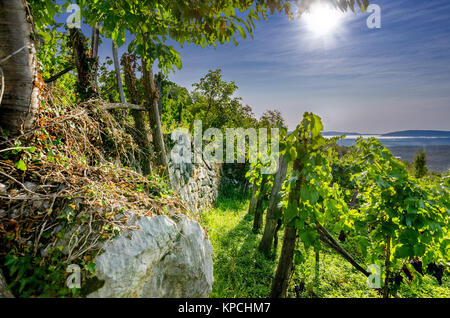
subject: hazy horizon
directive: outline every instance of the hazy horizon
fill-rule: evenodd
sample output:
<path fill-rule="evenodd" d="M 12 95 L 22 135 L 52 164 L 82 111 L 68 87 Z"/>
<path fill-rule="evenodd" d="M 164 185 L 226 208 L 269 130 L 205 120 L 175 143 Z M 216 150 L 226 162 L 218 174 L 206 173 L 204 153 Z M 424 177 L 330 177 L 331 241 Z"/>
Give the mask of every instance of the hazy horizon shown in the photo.
<path fill-rule="evenodd" d="M 432 131 L 439 132 L 450 133 L 450 130 L 444 130 L 432 129 L 428 130 L 420 129 L 414 129 L 400 130 L 392 131 L 381 133 L 376 132 L 368 133 L 362 133 L 358 131 L 345 131 L 327 130 L 325 128 L 324 133 L 330 133 L 334 132 L 341 133 L 349 133 L 367 135 L 382 135 L 392 133 L 408 131 Z"/>

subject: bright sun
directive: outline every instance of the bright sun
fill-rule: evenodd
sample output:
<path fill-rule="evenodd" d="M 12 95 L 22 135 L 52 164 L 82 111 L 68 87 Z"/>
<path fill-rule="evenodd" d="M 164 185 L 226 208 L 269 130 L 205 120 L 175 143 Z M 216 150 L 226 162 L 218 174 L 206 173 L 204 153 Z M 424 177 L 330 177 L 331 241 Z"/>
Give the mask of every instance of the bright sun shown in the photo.
<path fill-rule="evenodd" d="M 343 19 L 343 14 L 339 11 L 327 5 L 316 5 L 312 7 L 308 11 L 304 13 L 304 21 L 306 25 L 310 32 L 319 37 L 328 35 L 332 33 L 338 29 Z"/>

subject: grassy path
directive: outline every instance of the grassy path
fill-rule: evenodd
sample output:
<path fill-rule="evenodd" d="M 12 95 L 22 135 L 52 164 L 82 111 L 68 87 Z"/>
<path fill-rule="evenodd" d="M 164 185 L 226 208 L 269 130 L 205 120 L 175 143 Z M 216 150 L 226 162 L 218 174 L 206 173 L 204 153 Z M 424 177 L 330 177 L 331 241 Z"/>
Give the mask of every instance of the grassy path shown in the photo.
<path fill-rule="evenodd" d="M 276 266 L 276 260 L 267 259 L 256 251 L 262 235 L 252 233 L 253 217 L 247 213 L 248 205 L 248 200 L 241 200 L 234 198 L 221 198 L 216 207 L 204 213 L 202 217 L 202 223 L 208 230 L 211 243 L 213 247 L 214 281 L 213 291 L 210 297 L 232 298 L 236 297 L 245 298 L 251 297 L 256 298 L 269 296 L 271 282 Z M 367 288 L 365 276 L 353 269 L 353 267 L 332 251 L 326 250 L 320 253 L 318 286 L 315 281 L 316 274 L 315 259 L 313 251 L 308 252 L 306 261 L 302 266 L 298 266 L 292 277 L 288 297 L 379 297 L 375 291 Z M 400 293 L 403 297 L 450 297 L 450 280 L 447 274 L 441 287 L 432 276 L 424 276 L 420 285 L 408 284 L 403 284 Z M 280 252 L 282 241 L 282 233 L 280 233 L 278 253 Z"/>
<path fill-rule="evenodd" d="M 208 229 L 210 239 L 213 246 L 214 277 L 215 281 L 211 297 L 240 297 L 244 298 L 251 297 L 267 297 L 270 291 L 270 285 L 273 273 L 276 265 L 274 261 L 265 259 L 262 255 L 256 252 L 256 249 L 261 235 L 252 233 L 252 216 L 247 213 L 248 205 L 248 201 L 241 201 L 230 199 L 221 199 L 216 208 L 210 210 L 203 215 L 204 224 Z"/>

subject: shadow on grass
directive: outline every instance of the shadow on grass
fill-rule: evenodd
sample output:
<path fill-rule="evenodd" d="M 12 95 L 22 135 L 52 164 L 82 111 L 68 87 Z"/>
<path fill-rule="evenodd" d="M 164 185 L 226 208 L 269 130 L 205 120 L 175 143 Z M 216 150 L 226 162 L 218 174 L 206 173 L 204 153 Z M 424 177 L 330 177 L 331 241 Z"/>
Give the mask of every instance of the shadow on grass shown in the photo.
<path fill-rule="evenodd" d="M 252 233 L 253 220 L 253 216 L 247 213 L 248 207 L 248 200 L 237 200 L 232 197 L 221 197 L 218 202 L 217 207 L 210 213 L 214 215 L 215 224 L 219 224 L 221 231 L 212 235 L 212 239 L 214 258 L 214 275 L 215 281 L 211 297 L 240 297 L 244 298 L 251 297 L 267 297 L 270 292 L 270 287 L 276 264 L 274 260 L 267 259 L 261 254 L 256 251 L 262 235 Z"/>

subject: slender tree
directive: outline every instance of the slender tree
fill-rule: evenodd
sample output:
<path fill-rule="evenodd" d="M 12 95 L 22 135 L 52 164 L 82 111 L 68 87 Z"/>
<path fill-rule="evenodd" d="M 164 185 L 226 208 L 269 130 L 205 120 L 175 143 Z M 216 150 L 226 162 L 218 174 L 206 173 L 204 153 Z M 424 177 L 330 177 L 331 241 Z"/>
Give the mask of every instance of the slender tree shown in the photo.
<path fill-rule="evenodd" d="M 70 40 L 73 56 L 77 71 L 77 92 L 80 99 L 84 101 L 94 97 L 98 95 L 96 81 L 96 58 L 89 57 L 86 39 L 79 28 L 71 28 L 69 32 L 70 34 Z"/>
<path fill-rule="evenodd" d="M 272 282 L 270 297 L 273 298 L 280 298 L 286 296 L 289 280 L 292 269 L 297 233 L 294 223 L 294 219 L 291 219 L 286 223 L 281 254 L 275 275 Z M 301 178 L 299 178 L 293 182 L 291 190 L 289 194 L 288 203 L 290 207 L 298 207 L 300 198 L 302 181 Z M 303 166 L 300 157 L 293 162 L 293 170 L 301 173 Z"/>
<path fill-rule="evenodd" d="M 121 73 L 118 55 L 118 49 L 114 42 L 112 44 L 113 61 L 115 70 L 117 85 L 119 93 L 120 101 L 122 103 L 126 103 L 126 100 L 123 88 Z"/>
<path fill-rule="evenodd" d="M 421 151 L 418 151 L 414 159 L 414 165 L 415 177 L 417 178 L 421 178 L 427 174 L 428 170 L 426 165 L 427 161 L 426 154 L 423 150 L 419 150 Z"/>
<path fill-rule="evenodd" d="M 150 153 L 151 144 L 147 127 L 145 123 L 144 114 L 141 110 L 131 110 L 131 113 L 134 119 L 134 124 L 135 130 L 133 134 L 134 137 L 141 150 L 140 159 L 142 171 L 146 176 L 151 172 Z M 141 99 L 137 87 L 137 82 L 135 74 L 136 62 L 135 56 L 128 54 L 124 54 L 121 59 L 121 64 L 124 68 L 124 76 L 127 89 L 128 95 L 132 104 L 139 105 L 141 104 Z"/>
<path fill-rule="evenodd" d="M 92 28 L 91 45 L 91 56 L 94 60 L 94 65 L 95 69 L 93 72 L 93 80 L 96 85 L 97 83 L 97 79 L 98 59 L 98 52 L 100 37 L 99 30 L 97 22 Z"/>
<path fill-rule="evenodd" d="M 258 193 L 257 180 L 255 180 L 254 182 L 253 180 L 251 196 L 249 206 L 248 213 L 250 214 L 254 214 L 256 206 L 256 204 L 258 200 L 257 191 Z"/>
<path fill-rule="evenodd" d="M 166 150 L 159 112 L 158 102 L 159 98 L 159 91 L 157 90 L 153 75 L 152 68 L 147 65 L 145 60 L 142 60 L 143 70 L 143 76 L 142 76 L 144 88 L 145 106 L 149 115 L 153 138 L 154 147 L 159 168 L 162 175 L 168 175 L 168 163 L 169 163 Z"/>

